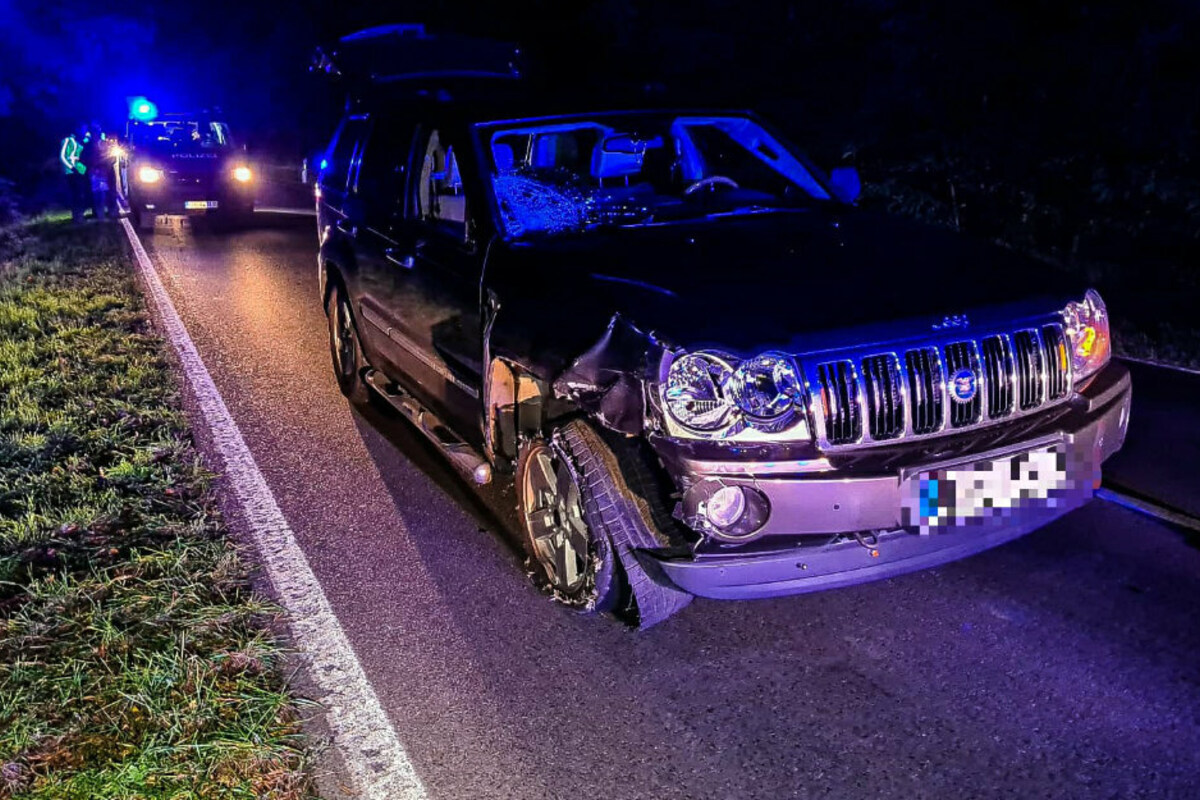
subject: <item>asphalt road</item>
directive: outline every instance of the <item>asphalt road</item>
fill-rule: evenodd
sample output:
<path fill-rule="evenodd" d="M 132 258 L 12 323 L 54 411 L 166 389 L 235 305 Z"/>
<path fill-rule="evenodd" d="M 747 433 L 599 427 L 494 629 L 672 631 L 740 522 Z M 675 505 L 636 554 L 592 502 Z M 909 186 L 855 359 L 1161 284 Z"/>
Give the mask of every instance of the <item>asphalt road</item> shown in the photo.
<path fill-rule="evenodd" d="M 559 608 L 531 587 L 513 537 L 512 494 L 471 489 L 399 419 L 348 406 L 334 384 L 317 288 L 313 219 L 273 218 L 257 229 L 230 234 L 164 229 L 143 238 L 176 306 L 311 564 L 431 798 L 436 800 L 498 798 L 1199 797 L 1200 793 L 1200 555 L 1181 531 L 1101 500 L 1015 543 L 936 570 L 823 594 L 741 603 L 698 600 L 667 624 L 637 635 L 604 618 L 583 618 Z"/>

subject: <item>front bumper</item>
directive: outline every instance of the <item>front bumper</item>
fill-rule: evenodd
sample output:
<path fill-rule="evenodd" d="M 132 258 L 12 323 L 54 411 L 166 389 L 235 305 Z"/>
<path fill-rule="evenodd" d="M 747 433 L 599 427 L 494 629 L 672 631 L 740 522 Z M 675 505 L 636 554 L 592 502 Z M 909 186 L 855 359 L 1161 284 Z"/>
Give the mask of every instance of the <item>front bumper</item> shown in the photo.
<path fill-rule="evenodd" d="M 219 215 L 231 213 L 245 213 L 252 212 L 254 207 L 254 193 L 252 189 L 237 189 L 230 187 L 206 189 L 200 187 L 188 190 L 182 190 L 176 187 L 165 187 L 155 189 L 139 188 L 131 199 L 131 208 L 139 212 L 160 215 Z M 216 202 L 216 208 L 187 209 L 188 202 Z"/>
<path fill-rule="evenodd" d="M 978 523 L 926 535 L 902 527 L 906 480 L 946 460 L 935 457 L 880 474 L 822 470 L 808 473 L 812 463 L 753 462 L 736 464 L 668 458 L 668 465 L 687 474 L 692 487 L 707 480 L 751 486 L 767 497 L 771 510 L 760 539 L 738 547 L 711 545 L 686 555 L 647 551 L 639 554 L 645 564 L 691 594 L 709 597 L 735 599 L 786 595 L 862 583 L 950 562 L 1015 539 L 1086 503 L 1099 482 L 1100 464 L 1123 445 L 1131 401 L 1129 370 L 1113 362 L 1066 411 L 1020 440 L 1001 447 L 957 456 L 954 463 L 977 462 L 1006 457 L 1051 443 L 1061 448 L 1079 481 L 1075 490 L 1055 496 L 1053 502 L 1032 502 Z M 855 538 L 852 533 L 888 531 Z"/>

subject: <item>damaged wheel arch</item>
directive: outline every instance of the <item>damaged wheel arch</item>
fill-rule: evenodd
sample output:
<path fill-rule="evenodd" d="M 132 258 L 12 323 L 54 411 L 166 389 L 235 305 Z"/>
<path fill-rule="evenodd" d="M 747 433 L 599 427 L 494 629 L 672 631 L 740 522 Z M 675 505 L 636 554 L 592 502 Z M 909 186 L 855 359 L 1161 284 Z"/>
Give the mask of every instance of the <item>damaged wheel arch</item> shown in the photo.
<path fill-rule="evenodd" d="M 525 543 L 540 583 L 549 587 L 557 599 L 589 611 L 612 611 L 628 623 L 644 629 L 661 622 L 688 605 L 692 596 L 673 585 L 656 571 L 647 569 L 637 555 L 639 550 L 660 548 L 670 544 L 668 535 L 656 527 L 654 510 L 629 482 L 637 484 L 640 478 L 597 429 L 583 419 L 573 419 L 556 428 L 549 437 L 524 441 L 518 465 L 517 484 Z M 573 585 L 564 581 L 563 566 L 571 553 L 556 552 L 549 542 L 569 540 L 575 532 L 569 529 L 575 512 L 586 526 L 592 551 L 589 566 L 594 572 L 578 585 L 588 587 L 587 597 L 568 591 Z M 532 471 L 549 463 L 564 470 L 568 479 L 556 474 L 554 497 L 538 497 L 537 488 L 548 486 L 549 477 L 533 475 Z M 577 490 L 577 501 L 568 495 Z"/>

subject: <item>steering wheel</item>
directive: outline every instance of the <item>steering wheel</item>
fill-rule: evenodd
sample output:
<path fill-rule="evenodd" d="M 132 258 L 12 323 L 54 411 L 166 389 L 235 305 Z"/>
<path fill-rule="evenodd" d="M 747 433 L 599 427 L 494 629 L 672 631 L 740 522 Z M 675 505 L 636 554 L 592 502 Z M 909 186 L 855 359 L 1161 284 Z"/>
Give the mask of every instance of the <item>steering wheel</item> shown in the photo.
<path fill-rule="evenodd" d="M 736 189 L 740 188 L 738 183 L 729 177 L 718 175 L 714 175 L 697 180 L 684 189 L 683 196 L 689 196 L 700 190 L 705 189 L 712 191 L 718 186 L 722 186 L 731 189 Z"/>

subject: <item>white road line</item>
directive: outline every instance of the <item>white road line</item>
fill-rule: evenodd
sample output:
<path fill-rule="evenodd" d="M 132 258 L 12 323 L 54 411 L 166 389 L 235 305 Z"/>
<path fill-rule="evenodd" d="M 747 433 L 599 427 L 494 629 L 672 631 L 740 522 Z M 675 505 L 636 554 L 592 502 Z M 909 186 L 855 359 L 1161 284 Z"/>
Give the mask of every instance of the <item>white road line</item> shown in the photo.
<path fill-rule="evenodd" d="M 294 640 L 309 662 L 311 678 L 326 693 L 323 702 L 334 739 L 358 796 L 370 800 L 423 800 L 428 796 L 382 707 L 322 589 L 201 358 L 132 225 L 125 218 L 121 221 L 131 244 L 139 270 L 162 325 L 177 354 L 225 466 L 225 473 L 250 529 L 266 571 L 287 614 Z"/>
<path fill-rule="evenodd" d="M 255 206 L 254 211 L 257 213 L 266 213 L 286 215 L 308 216 L 315 217 L 316 213 L 315 209 L 267 206 Z"/>
<path fill-rule="evenodd" d="M 1200 370 L 1152 360 L 1127 356 L 1116 356 L 1119 360 L 1156 367 L 1162 369 L 1194 375 L 1200 375 Z"/>
<path fill-rule="evenodd" d="M 1188 529 L 1194 532 L 1200 532 L 1200 518 L 1181 510 L 1175 509 L 1150 499 L 1137 496 L 1106 486 L 1096 491 L 1095 497 L 1121 505 L 1144 514 Z"/>

